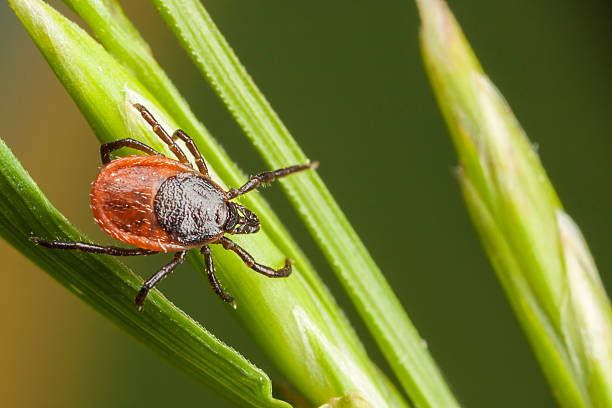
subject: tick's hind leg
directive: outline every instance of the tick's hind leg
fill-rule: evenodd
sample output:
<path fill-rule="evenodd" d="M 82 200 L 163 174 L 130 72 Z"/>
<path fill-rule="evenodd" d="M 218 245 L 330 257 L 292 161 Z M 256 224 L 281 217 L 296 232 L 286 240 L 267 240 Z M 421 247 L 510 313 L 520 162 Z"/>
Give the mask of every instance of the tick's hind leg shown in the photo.
<path fill-rule="evenodd" d="M 202 255 L 204 256 L 207 276 L 212 287 L 215 292 L 222 300 L 226 302 L 231 303 L 234 309 L 236 308 L 236 304 L 232 296 L 223 289 L 220 284 L 214 273 L 214 266 L 211 252 L 209 246 L 204 246 L 201 250 Z"/>
<path fill-rule="evenodd" d="M 41 239 L 37 237 L 31 237 L 30 240 L 36 244 L 50 249 L 73 250 L 84 252 L 100 254 L 105 254 L 115 256 L 130 256 L 149 255 L 159 253 L 156 251 L 148 250 L 140 248 L 125 248 L 110 246 L 101 246 L 84 242 L 49 241 Z"/>
<path fill-rule="evenodd" d="M 289 276 L 292 271 L 291 265 L 293 261 L 287 258 L 283 268 L 276 270 L 266 266 L 256 263 L 251 255 L 245 250 L 226 237 L 222 237 L 214 243 L 222 244 L 225 249 L 234 251 L 243 261 L 248 267 L 257 272 L 266 276 L 274 278 L 285 277 Z"/>
<path fill-rule="evenodd" d="M 144 283 L 142 287 L 136 297 L 135 302 L 139 310 L 142 310 L 143 305 L 146 298 L 150 290 L 157 284 L 166 276 L 172 272 L 176 267 L 182 263 L 185 257 L 186 251 L 182 251 L 175 254 L 172 261 L 161 268 L 152 276 L 146 281 Z"/>
<path fill-rule="evenodd" d="M 154 155 L 163 155 L 157 151 L 149 146 L 145 144 L 134 139 L 126 138 L 122 139 L 101 145 L 100 150 L 101 158 L 103 164 L 107 164 L 111 161 L 110 154 L 112 152 L 123 147 L 127 147 L 142 151 L 149 154 Z"/>
<path fill-rule="evenodd" d="M 239 189 L 233 188 L 227 192 L 229 199 L 237 197 L 257 188 L 262 183 L 269 183 L 279 178 L 285 177 L 291 174 L 309 169 L 313 169 L 317 167 L 319 163 L 315 161 L 313 163 L 305 165 L 297 165 L 276 170 L 261 173 L 252 177 L 241 187 Z"/>

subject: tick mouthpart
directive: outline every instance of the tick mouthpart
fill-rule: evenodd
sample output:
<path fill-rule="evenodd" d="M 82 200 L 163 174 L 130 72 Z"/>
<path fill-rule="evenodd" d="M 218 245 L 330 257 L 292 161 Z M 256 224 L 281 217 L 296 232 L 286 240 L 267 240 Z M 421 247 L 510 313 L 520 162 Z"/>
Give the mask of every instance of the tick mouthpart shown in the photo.
<path fill-rule="evenodd" d="M 318 162 L 320 161 L 315 161 L 310 164 L 310 169 L 314 170 L 318 168 L 320 163 Z"/>

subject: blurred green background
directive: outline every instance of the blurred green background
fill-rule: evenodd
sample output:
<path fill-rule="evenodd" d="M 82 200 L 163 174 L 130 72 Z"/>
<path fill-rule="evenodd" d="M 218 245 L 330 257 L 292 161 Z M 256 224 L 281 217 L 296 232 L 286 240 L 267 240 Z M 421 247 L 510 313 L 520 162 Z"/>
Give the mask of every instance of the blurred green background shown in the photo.
<path fill-rule="evenodd" d="M 205 5 L 246 67 L 310 158 L 321 161 L 320 172 L 395 290 L 464 407 L 555 407 L 554 401 L 469 222 L 453 172 L 457 161 L 423 69 L 418 42 L 418 16 L 413 1 L 354 2 L 204 1 Z M 450 5 L 490 77 L 503 92 L 534 144 L 563 202 L 586 236 L 609 293 L 612 288 L 612 193 L 610 177 L 612 170 L 612 8 L 607 1 L 453 0 Z M 33 407 L 229 406 L 219 398 L 167 365 L 68 293 L 4 242 L 0 242 L 2 267 L 0 406 Z M 89 211 L 89 187 L 100 166 L 97 140 L 5 2 L 0 10 L 1 90 L 0 116 L 3 137 L 55 205 L 77 226 L 99 242 L 112 242 L 96 226 Z M 266 168 L 148 2 L 141 1 L 123 5 L 200 118 L 248 174 Z M 276 372 L 230 317 L 204 281 L 186 265 L 161 284 L 162 291 L 178 305 L 277 379 Z M 327 265 L 279 189 L 275 185 L 264 191 L 345 309 L 373 357 L 387 373 L 391 373 Z M 129 260 L 139 274 L 148 276 L 160 265 L 158 260 Z M 50 2 L 64 11 L 58 1 Z"/>

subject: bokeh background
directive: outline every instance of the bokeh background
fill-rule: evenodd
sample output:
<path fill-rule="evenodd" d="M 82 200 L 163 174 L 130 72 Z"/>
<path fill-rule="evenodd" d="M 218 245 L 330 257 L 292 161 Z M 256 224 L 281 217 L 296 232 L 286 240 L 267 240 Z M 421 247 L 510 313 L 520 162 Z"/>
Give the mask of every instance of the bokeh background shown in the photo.
<path fill-rule="evenodd" d="M 260 2 L 206 0 L 205 5 L 249 71 L 307 154 L 321 162 L 320 172 L 403 303 L 464 407 L 555 407 L 553 397 L 514 318 L 469 221 L 453 174 L 456 158 L 422 66 L 418 43 L 418 15 L 412 1 Z M 606 0 L 497 0 L 450 0 L 450 4 L 485 69 L 509 101 L 532 141 L 539 146 L 539 154 L 566 208 L 582 228 L 609 292 L 612 288 L 612 194 L 610 177 L 612 169 L 612 8 Z M 224 401 L 166 364 L 83 304 L 5 243 L 0 241 L 2 276 L 0 355 L 0 405 L 8 407 L 152 407 L 183 406 L 227 407 Z M 55 205 L 77 226 L 99 242 L 111 242 L 92 221 L 88 203 L 89 187 L 99 168 L 98 142 L 5 1 L 0 7 L 1 92 L 0 117 L 2 136 Z M 152 46 L 154 53 L 190 102 L 194 111 L 248 174 L 266 167 L 147 1 L 125 2 L 124 7 Z M 203 280 L 186 265 L 161 284 L 162 291 L 178 305 L 277 379 L 276 371 L 231 318 Z M 357 329 L 374 360 L 391 373 L 327 265 L 279 189 L 275 185 L 264 192 L 316 266 Z M 137 259 L 130 264 L 142 275 L 148 275 L 159 265 Z"/>

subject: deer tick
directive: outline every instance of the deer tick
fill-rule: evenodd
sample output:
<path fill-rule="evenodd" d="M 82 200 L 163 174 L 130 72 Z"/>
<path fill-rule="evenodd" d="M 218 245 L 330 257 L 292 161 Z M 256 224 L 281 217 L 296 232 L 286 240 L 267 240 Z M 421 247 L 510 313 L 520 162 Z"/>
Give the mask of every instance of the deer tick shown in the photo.
<path fill-rule="evenodd" d="M 162 267 L 144 283 L 134 301 L 140 311 L 148 293 L 160 280 L 169 274 L 184 260 L 187 250 L 198 248 L 204 257 L 207 275 L 212 288 L 221 299 L 236 306 L 233 297 L 222 288 L 214 273 L 213 259 L 208 245 L 221 244 L 224 249 L 234 251 L 249 268 L 270 278 L 290 276 L 292 260 L 286 259 L 283 268 L 275 269 L 256 263 L 249 253 L 229 239 L 224 234 L 251 234 L 260 230 L 260 222 L 256 214 L 231 200 L 257 188 L 262 183 L 267 183 L 296 172 L 316 168 L 318 162 L 288 167 L 252 176 L 242 187 L 225 191 L 210 178 L 204 159 L 191 138 L 181 130 L 176 130 L 171 137 L 143 105 L 133 104 L 144 119 L 179 160 L 170 159 L 145 144 L 130 138 L 123 139 L 101 145 L 100 153 L 104 166 L 94 181 L 90 199 L 95 220 L 104 231 L 115 238 L 139 248 L 125 248 L 110 246 L 101 246 L 83 242 L 48 241 L 35 237 L 29 238 L 36 244 L 53 249 L 74 250 L 116 256 L 128 256 L 147 255 L 163 252 L 175 252 L 172 261 Z M 122 147 L 128 147 L 148 154 L 111 159 L 110 153 Z M 191 165 L 186 155 L 176 143 L 177 139 L 182 140 L 195 160 L 197 171 Z"/>

